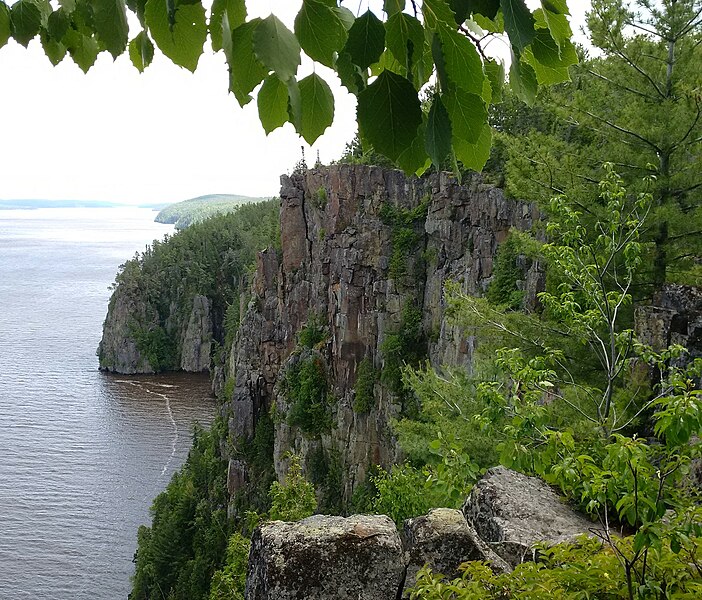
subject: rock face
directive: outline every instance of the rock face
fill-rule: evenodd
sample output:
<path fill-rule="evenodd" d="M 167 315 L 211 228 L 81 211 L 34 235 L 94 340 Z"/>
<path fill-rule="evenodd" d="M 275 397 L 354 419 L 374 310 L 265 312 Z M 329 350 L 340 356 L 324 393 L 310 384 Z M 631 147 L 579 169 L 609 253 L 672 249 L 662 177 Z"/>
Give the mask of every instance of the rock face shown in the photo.
<path fill-rule="evenodd" d="M 405 590 L 416 583 L 416 572 L 427 563 L 435 573 L 441 573 L 450 579 L 461 576 L 457 568 L 465 561 L 483 561 L 489 564 L 495 573 L 507 572 L 511 569 L 508 564 L 491 550 L 478 536 L 474 529 L 470 527 L 461 511 L 445 508 L 437 508 L 423 516 L 407 520 L 404 525 L 404 538 L 408 562 L 405 580 Z"/>
<path fill-rule="evenodd" d="M 580 535 L 590 533 L 596 525 L 574 512 L 561 501 L 551 488 L 538 478 L 530 477 L 502 467 L 495 467 L 488 470 L 484 477 L 474 486 L 463 507 L 463 513 L 480 537 L 500 556 L 513 566 L 531 558 L 532 550 L 535 543 L 543 541 L 555 543 L 570 541 Z"/>
<path fill-rule="evenodd" d="M 636 311 L 636 331 L 642 342 L 649 344 L 658 351 L 672 344 L 679 344 L 688 348 L 691 358 L 702 357 L 702 288 L 674 284 L 670 284 L 665 286 L 655 294 L 651 304 L 638 307 Z"/>
<path fill-rule="evenodd" d="M 253 536 L 248 568 L 245 598 L 251 600 L 394 600 L 400 590 L 404 573 L 403 548 L 394 524 L 388 517 L 357 515 L 348 518 L 316 515 L 296 523 L 272 522 L 257 529 Z"/>
<path fill-rule="evenodd" d="M 193 300 L 193 305 L 187 325 L 183 333 L 181 345 L 181 361 L 180 366 L 181 370 L 191 372 L 201 372 L 209 370 L 210 362 L 210 352 L 212 340 L 212 331 L 213 327 L 211 313 L 211 303 L 207 297 L 200 295 L 196 295 Z"/>
<path fill-rule="evenodd" d="M 407 179 L 401 172 L 357 165 L 337 165 L 282 177 L 281 202 L 282 256 L 268 250 L 259 256 L 250 299 L 230 355 L 228 376 L 235 384 L 229 400 L 229 427 L 233 440 L 251 438 L 262 412 L 274 410 L 276 418 L 274 463 L 279 480 L 287 470 L 286 454 L 290 449 L 308 458 L 313 450 L 339 454 L 344 475 L 342 495 L 347 500 L 364 480 L 370 464 L 391 465 L 398 457 L 389 423 L 401 412 L 400 400 L 379 383 L 375 385 L 372 406 L 367 411 L 354 411 L 354 388 L 360 363 L 366 359 L 380 372 L 386 361 L 382 348 L 389 335 L 400 331 L 407 306 L 423 314 L 421 328 L 432 364 L 471 365 L 474 342 L 444 319 L 443 284 L 452 278 L 465 293 L 483 293 L 491 279 L 495 252 L 512 227 L 528 229 L 539 215 L 535 206 L 506 199 L 500 190 L 482 183 L 477 175 L 462 186 L 444 173 L 425 179 Z M 312 317 L 323 323 L 327 338 L 316 348 L 325 360 L 330 385 L 331 427 L 319 436 L 307 436 L 287 422 L 291 404 L 282 384 L 302 328 Z M 527 305 L 532 305 L 543 281 L 537 265 L 527 265 L 523 281 L 514 283 L 524 289 Z"/>

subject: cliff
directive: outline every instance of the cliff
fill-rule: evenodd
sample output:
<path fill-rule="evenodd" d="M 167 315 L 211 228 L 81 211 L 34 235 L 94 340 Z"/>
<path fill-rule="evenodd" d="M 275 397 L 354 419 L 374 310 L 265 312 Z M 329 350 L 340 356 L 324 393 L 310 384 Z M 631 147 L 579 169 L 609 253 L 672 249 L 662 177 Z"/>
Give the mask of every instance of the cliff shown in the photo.
<path fill-rule="evenodd" d="M 446 318 L 443 297 L 444 283 L 453 279 L 467 294 L 482 294 L 491 280 L 497 247 L 507 238 L 510 228 L 528 229 L 539 216 L 536 206 L 506 199 L 500 189 L 482 183 L 477 175 L 461 184 L 443 172 L 426 179 L 407 178 L 400 172 L 365 166 L 337 165 L 282 177 L 280 214 L 282 253 L 267 251 L 259 254 L 251 292 L 229 360 L 227 399 L 231 439 L 239 442 L 252 438 L 264 414 L 272 415 L 275 426 L 274 467 L 280 480 L 287 469 L 286 453 L 291 450 L 304 456 L 308 471 L 319 468 L 319 456 L 342 472 L 340 496 L 347 501 L 366 477 L 370 465 L 388 466 L 399 459 L 390 424 L 393 419 L 412 411 L 411 399 L 404 398 L 398 381 L 400 364 L 428 358 L 432 365 L 470 365 L 475 341 L 462 335 Z M 524 291 L 526 305 L 532 307 L 543 278 L 537 265 L 523 261 L 524 279 L 515 284 Z M 246 466 L 237 458 L 230 461 L 229 490 L 234 495 L 246 482 Z M 317 405 L 308 392 L 311 384 L 317 385 Z"/>

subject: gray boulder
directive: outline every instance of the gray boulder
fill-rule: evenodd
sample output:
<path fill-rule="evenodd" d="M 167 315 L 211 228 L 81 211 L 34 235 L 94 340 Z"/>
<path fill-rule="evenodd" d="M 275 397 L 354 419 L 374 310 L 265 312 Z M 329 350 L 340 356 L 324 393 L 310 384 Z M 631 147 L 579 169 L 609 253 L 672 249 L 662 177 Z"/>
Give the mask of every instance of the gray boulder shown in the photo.
<path fill-rule="evenodd" d="M 597 529 L 595 525 L 563 503 L 550 487 L 540 479 L 524 475 L 501 466 L 489 469 L 483 478 L 475 484 L 463 507 L 463 513 L 480 537 L 496 552 L 512 566 L 533 558 L 533 546 L 539 542 L 559 543 L 573 540 L 583 534 L 593 534 Z"/>
<path fill-rule="evenodd" d="M 405 590 L 416 583 L 416 574 L 421 567 L 428 564 L 435 573 L 440 573 L 451 579 L 461 575 L 457 568 L 463 563 L 469 561 L 482 561 L 488 563 L 496 573 L 502 573 L 511 570 L 508 564 L 488 547 L 468 524 L 463 514 L 459 510 L 444 508 L 432 509 L 427 515 L 406 520 L 404 524 L 405 547 L 409 558 L 405 583 Z"/>
<path fill-rule="evenodd" d="M 402 584 L 405 568 L 403 550 L 399 535 L 392 520 L 386 516 L 355 515 L 348 518 L 316 515 L 295 523 L 276 521 L 262 525 L 254 532 L 249 558 L 245 596 L 246 600 L 395 600 Z"/>

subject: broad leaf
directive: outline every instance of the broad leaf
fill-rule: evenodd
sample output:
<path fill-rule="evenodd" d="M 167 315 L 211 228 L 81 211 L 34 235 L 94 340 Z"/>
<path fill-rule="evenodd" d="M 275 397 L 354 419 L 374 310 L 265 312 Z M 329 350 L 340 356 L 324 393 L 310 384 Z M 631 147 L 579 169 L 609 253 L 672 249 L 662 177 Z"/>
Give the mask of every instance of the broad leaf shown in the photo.
<path fill-rule="evenodd" d="M 145 27 L 145 19 L 144 15 L 145 11 L 146 0 L 126 0 L 126 4 L 129 9 L 136 14 L 142 27 Z M 75 0 L 59 0 L 59 3 L 64 7 L 67 12 L 71 12 L 73 9 L 66 5 L 71 4 L 75 5 Z"/>
<path fill-rule="evenodd" d="M 255 29 L 253 35 L 253 48 L 257 59 L 264 65 L 275 72 L 281 80 L 286 81 L 295 75 L 301 62 L 300 51 L 300 46 L 296 37 L 277 17 L 271 14 L 267 18 L 262 20 Z"/>
<path fill-rule="evenodd" d="M 443 100 L 447 109 L 451 122 L 454 144 L 458 140 L 466 141 L 470 143 L 476 142 L 487 120 L 487 111 L 482 97 L 476 94 L 469 93 L 459 88 L 454 88 L 451 92 L 444 95 Z"/>
<path fill-rule="evenodd" d="M 154 53 L 154 47 L 146 32 L 142 30 L 129 44 L 129 54 L 132 64 L 136 67 L 139 72 L 143 72 L 145 68 L 149 66 L 153 59 Z"/>
<path fill-rule="evenodd" d="M 511 89 L 522 101 L 531 106 L 535 99 L 538 86 L 536 75 L 532 66 L 520 59 L 518 55 L 512 53 L 509 81 Z"/>
<path fill-rule="evenodd" d="M 422 112 L 416 90 L 406 78 L 386 70 L 369 86 L 359 94 L 357 113 L 361 134 L 376 150 L 392 160 L 397 160 L 399 156 L 412 142 L 422 121 Z"/>
<path fill-rule="evenodd" d="M 96 31 L 98 38 L 102 43 L 104 47 L 115 59 L 124 52 L 128 41 L 128 27 L 126 13 L 126 9 L 124 0 L 94 0 L 93 5 L 95 31 Z"/>
<path fill-rule="evenodd" d="M 12 32 L 10 14 L 10 10 L 4 2 L 0 2 L 0 47 L 4 46 L 7 42 L 11 36 Z"/>
<path fill-rule="evenodd" d="M 440 27 L 439 32 L 446 71 L 449 79 L 456 85 L 467 91 L 478 94 L 482 92 L 484 77 L 481 60 L 473 44 L 466 37 L 449 27 Z"/>
<path fill-rule="evenodd" d="M 356 19 L 348 34 L 348 38 L 344 47 L 343 51 L 349 54 L 352 62 L 362 69 L 365 69 L 379 60 L 385 48 L 385 28 L 380 20 L 369 10 Z"/>
<path fill-rule="evenodd" d="M 58 41 L 62 40 L 70 25 L 70 17 L 66 10 L 60 7 L 57 11 L 52 12 L 48 19 L 47 30 L 49 35 L 53 40 Z"/>
<path fill-rule="evenodd" d="M 41 26 L 41 13 L 37 5 L 30 0 L 20 0 L 11 7 L 10 13 L 12 36 L 16 41 L 27 48 L 29 42 L 39 33 Z"/>
<path fill-rule="evenodd" d="M 469 14 L 478 14 L 488 18 L 489 19 L 494 20 L 500 8 L 500 0 L 467 0 L 469 7 Z"/>
<path fill-rule="evenodd" d="M 337 74 L 342 84 L 353 94 L 357 94 L 366 87 L 366 81 L 364 74 L 358 66 L 352 62 L 351 57 L 348 53 L 342 52 L 337 56 L 335 67 Z"/>
<path fill-rule="evenodd" d="M 454 151 L 457 159 L 460 160 L 465 168 L 481 171 L 489 157 L 492 141 L 492 131 L 490 126 L 485 123 L 481 129 L 477 140 L 472 143 L 462 140 L 454 138 Z"/>
<path fill-rule="evenodd" d="M 548 27 L 553 38 L 560 47 L 570 42 L 570 38 L 572 37 L 572 31 L 569 23 L 565 15 L 552 12 L 548 10 L 541 11 L 544 22 Z"/>
<path fill-rule="evenodd" d="M 302 7 L 295 20 L 295 32 L 302 48 L 309 57 L 328 67 L 333 67 L 334 56 L 343 46 L 347 38 L 347 30 L 335 11 L 319 0 L 304 0 Z"/>
<path fill-rule="evenodd" d="M 442 25 L 455 27 L 455 15 L 445 0 L 424 0 L 422 7 L 422 11 L 424 18 L 425 26 L 431 30 L 435 31 Z"/>
<path fill-rule="evenodd" d="M 244 0 L 214 0 L 211 11 L 211 16 L 209 26 L 212 48 L 216 52 L 222 49 L 223 33 L 223 15 L 226 10 L 228 17 L 229 31 L 243 24 L 246 18 L 246 8 Z"/>
<path fill-rule="evenodd" d="M 74 29 L 69 29 L 64 37 L 64 42 L 71 57 L 81 70 L 86 73 L 94 64 L 98 54 L 99 48 L 97 40 L 91 36 L 86 36 Z"/>
<path fill-rule="evenodd" d="M 537 29 L 536 35 L 531 47 L 535 59 L 543 65 L 549 67 L 567 67 L 573 64 L 577 63 L 577 54 L 573 45 L 567 40 L 560 46 L 551 35 L 549 29 Z"/>
<path fill-rule="evenodd" d="M 332 7 L 332 9 L 344 26 L 347 31 L 349 31 L 353 25 L 355 21 L 355 16 L 348 8 L 339 6 L 341 7 Z"/>
<path fill-rule="evenodd" d="M 285 82 L 281 81 L 276 75 L 271 75 L 265 79 L 263 84 L 257 95 L 257 101 L 259 117 L 266 134 L 268 134 L 288 121 L 288 109 L 289 97 L 288 88 Z"/>
<path fill-rule="evenodd" d="M 288 89 L 288 113 L 290 121 L 299 133 L 301 126 L 302 104 L 298 82 L 295 77 L 291 77 L 287 82 L 285 82 Z"/>
<path fill-rule="evenodd" d="M 491 103 L 496 104 L 502 102 L 503 93 L 502 93 L 505 81 L 505 69 L 503 64 L 494 60 L 487 60 L 484 64 L 484 69 L 490 83 L 491 91 Z"/>
<path fill-rule="evenodd" d="M 334 100 L 332 92 L 329 86 L 321 77 L 314 73 L 299 81 L 299 86 L 301 106 L 301 113 L 298 131 L 308 144 L 312 145 L 333 122 L 334 112 Z"/>
<path fill-rule="evenodd" d="M 207 36 L 207 30 L 205 16 L 205 10 L 201 4 L 179 4 L 172 15 L 169 11 L 170 0 L 147 0 L 145 12 L 145 19 L 154 40 L 161 51 L 176 64 L 191 71 L 195 71 Z"/>
<path fill-rule="evenodd" d="M 426 127 L 426 116 L 417 131 L 417 134 L 409 147 L 404 150 L 397 159 L 396 163 L 407 175 L 415 174 L 420 177 L 431 165 L 431 160 L 427 154 L 425 147 Z"/>
<path fill-rule="evenodd" d="M 567 0 L 542 0 L 542 5 L 544 9 L 557 14 L 566 15 L 570 14 L 567 4 Z"/>
<path fill-rule="evenodd" d="M 58 65 L 63 59 L 67 53 L 67 49 L 61 42 L 57 41 L 49 35 L 48 31 L 42 30 L 40 33 L 41 44 L 45 54 L 53 66 Z"/>
<path fill-rule="evenodd" d="M 530 44 L 535 35 L 535 21 L 533 16 L 527 7 L 523 0 L 501 0 L 501 6 L 504 19 L 504 26 L 512 45 L 521 51 Z"/>
<path fill-rule="evenodd" d="M 452 135 L 451 122 L 446 108 L 443 103 L 439 94 L 435 94 L 433 98 L 427 121 L 425 148 L 434 165 L 439 168 L 443 161 L 450 154 L 452 143 Z"/>
<path fill-rule="evenodd" d="M 384 0 L 383 5 L 383 9 L 389 17 L 395 14 L 400 13 L 404 10 L 405 6 L 405 0 Z"/>
<path fill-rule="evenodd" d="M 386 26 L 386 39 L 387 47 L 401 64 L 411 70 L 412 64 L 416 63 L 421 56 L 425 41 L 424 30 L 420 21 L 414 17 L 402 12 L 399 12 L 392 15 L 388 20 Z"/>
<path fill-rule="evenodd" d="M 232 35 L 230 70 L 230 89 L 242 107 L 251 100 L 250 94 L 254 89 L 264 78 L 268 74 L 268 70 L 257 60 L 253 50 L 253 34 L 260 23 L 260 19 L 253 19 L 233 30 Z"/>

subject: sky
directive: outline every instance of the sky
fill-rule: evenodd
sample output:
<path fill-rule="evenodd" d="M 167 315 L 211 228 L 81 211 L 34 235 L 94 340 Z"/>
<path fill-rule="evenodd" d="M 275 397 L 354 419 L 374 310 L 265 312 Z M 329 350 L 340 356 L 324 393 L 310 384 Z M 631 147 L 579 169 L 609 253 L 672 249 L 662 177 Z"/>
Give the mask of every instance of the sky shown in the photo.
<path fill-rule="evenodd" d="M 259 122 L 255 100 L 242 109 L 227 91 L 227 69 L 222 52 L 214 54 L 207 43 L 195 74 L 178 67 L 157 52 L 153 64 L 139 75 L 126 54 L 115 60 L 104 52 L 86 75 L 67 57 L 55 68 L 48 62 L 37 38 L 25 49 L 12 40 L 0 50 L 0 113 L 2 117 L 0 144 L 0 199 L 60 199 L 103 200 L 128 203 L 173 202 L 209 193 L 227 193 L 254 196 L 276 196 L 279 190 L 279 175 L 291 172 L 301 157 L 304 145 L 307 164 L 314 164 L 318 151 L 323 164 L 338 159 L 355 132 L 355 99 L 342 88 L 333 72 L 318 65 L 315 70 L 331 84 L 335 97 L 335 122 L 310 149 L 289 124 L 266 136 Z M 302 1 L 280 0 L 248 0 L 248 15 L 265 17 L 272 12 L 291 25 Z M 589 0 L 569 0 L 575 29 L 582 22 Z M 353 0 L 343 3 L 354 12 L 365 13 L 367 2 Z M 309 60 L 300 67 L 298 79 L 313 71 Z"/>

